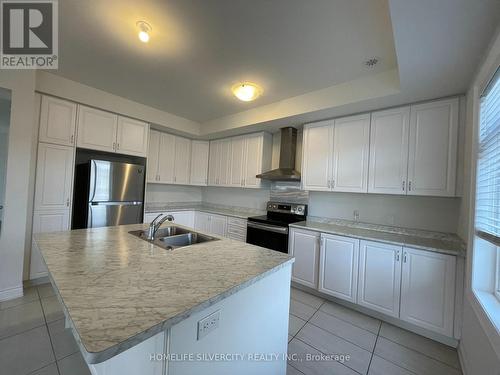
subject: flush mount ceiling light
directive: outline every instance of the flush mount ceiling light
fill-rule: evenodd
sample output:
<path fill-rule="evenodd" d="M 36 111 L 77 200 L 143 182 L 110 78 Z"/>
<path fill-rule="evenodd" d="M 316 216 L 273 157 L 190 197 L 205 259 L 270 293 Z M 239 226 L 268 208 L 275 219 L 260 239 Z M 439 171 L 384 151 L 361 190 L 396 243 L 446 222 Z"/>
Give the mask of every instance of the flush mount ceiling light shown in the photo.
<path fill-rule="evenodd" d="M 247 82 L 239 83 L 233 86 L 232 89 L 233 94 L 240 100 L 248 102 L 249 101 L 253 101 L 261 95 L 263 91 L 259 86 L 253 83 Z"/>
<path fill-rule="evenodd" d="M 152 29 L 151 25 L 144 21 L 138 21 L 136 24 L 139 30 L 138 36 L 140 41 L 144 42 L 142 43 L 146 43 L 149 41 L 150 37 L 150 33 Z"/>

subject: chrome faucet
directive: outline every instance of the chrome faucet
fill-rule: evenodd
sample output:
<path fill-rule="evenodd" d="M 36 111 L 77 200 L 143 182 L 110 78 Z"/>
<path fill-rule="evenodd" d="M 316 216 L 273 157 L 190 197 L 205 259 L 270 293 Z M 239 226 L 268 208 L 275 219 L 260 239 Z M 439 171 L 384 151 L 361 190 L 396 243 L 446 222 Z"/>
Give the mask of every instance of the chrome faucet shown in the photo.
<path fill-rule="evenodd" d="M 170 222 L 174 221 L 174 217 L 171 215 L 167 215 L 163 216 L 163 214 L 160 214 L 151 222 L 147 231 L 147 240 L 154 240 L 156 232 L 164 222 L 168 220 Z M 159 220 L 157 220 L 161 217 L 163 217 Z"/>

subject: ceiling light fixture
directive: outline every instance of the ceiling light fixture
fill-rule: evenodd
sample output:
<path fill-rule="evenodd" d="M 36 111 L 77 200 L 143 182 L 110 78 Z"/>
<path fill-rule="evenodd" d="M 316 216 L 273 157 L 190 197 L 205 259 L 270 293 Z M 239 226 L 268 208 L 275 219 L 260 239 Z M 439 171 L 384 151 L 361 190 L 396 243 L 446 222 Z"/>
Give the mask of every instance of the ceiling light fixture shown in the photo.
<path fill-rule="evenodd" d="M 144 21 L 138 21 L 136 24 L 139 30 L 138 36 L 140 41 L 144 43 L 148 42 L 150 38 L 150 35 L 149 35 L 152 30 L 152 29 L 151 25 Z"/>
<path fill-rule="evenodd" d="M 253 83 L 247 82 L 239 83 L 233 86 L 232 89 L 233 94 L 239 99 L 246 102 L 255 100 L 257 98 L 262 94 L 263 90 L 257 85 Z"/>

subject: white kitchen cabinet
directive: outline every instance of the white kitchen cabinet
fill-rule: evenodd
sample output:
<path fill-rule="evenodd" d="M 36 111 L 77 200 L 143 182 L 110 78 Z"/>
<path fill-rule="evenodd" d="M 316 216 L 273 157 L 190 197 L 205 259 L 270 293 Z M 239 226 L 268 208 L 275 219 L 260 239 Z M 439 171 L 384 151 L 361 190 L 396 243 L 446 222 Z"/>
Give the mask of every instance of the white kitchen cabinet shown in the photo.
<path fill-rule="evenodd" d="M 116 152 L 124 154 L 139 156 L 144 157 L 147 155 L 149 130 L 149 124 L 144 122 L 121 116 L 118 116 L 117 136 L 116 147 Z"/>
<path fill-rule="evenodd" d="M 455 196 L 458 131 L 458 111 L 459 101 L 457 97 L 452 99 L 442 100 L 411 106 L 408 174 L 408 195 L 451 196 Z"/>
<path fill-rule="evenodd" d="M 227 217 L 227 237 L 231 239 L 236 240 L 243 242 L 246 242 L 247 221 L 246 219 L 231 217 Z"/>
<path fill-rule="evenodd" d="M 230 179 L 230 186 L 235 187 L 244 187 L 244 180 L 246 172 L 246 158 L 247 154 L 246 149 L 246 136 L 241 136 L 239 137 L 235 137 L 231 139 L 231 148 Z"/>
<path fill-rule="evenodd" d="M 289 239 L 289 255 L 295 257 L 295 261 L 292 267 L 292 280 L 297 283 L 316 289 L 318 285 L 319 248 L 320 238 L 319 232 L 302 230 L 293 228 L 290 232 Z"/>
<path fill-rule="evenodd" d="M 45 210 L 50 209 L 54 210 L 69 209 L 72 199 L 72 193 L 74 162 L 74 147 L 42 143 L 39 143 L 38 148 L 35 189 L 35 199 L 34 210 Z"/>
<path fill-rule="evenodd" d="M 158 172 L 159 164 L 159 154 L 161 137 L 161 133 L 151 129 L 149 137 L 150 137 L 149 144 L 147 160 L 147 182 L 153 183 L 158 182 L 159 178 Z"/>
<path fill-rule="evenodd" d="M 203 212 L 196 211 L 195 214 L 195 220 L 194 227 L 196 230 L 208 233 L 211 233 L 210 222 L 210 214 Z"/>
<path fill-rule="evenodd" d="M 410 106 L 375 112 L 371 116 L 370 156 L 369 169 L 369 176 L 368 193 L 395 194 L 406 194 L 407 184 L 408 154 L 409 127 L 410 117 Z"/>
<path fill-rule="evenodd" d="M 358 269 L 359 253 L 359 239 L 328 234 L 321 234 L 320 261 L 318 291 L 355 303 L 357 298 Z"/>
<path fill-rule="evenodd" d="M 40 121 L 39 140 L 41 142 L 70 146 L 74 146 L 75 142 L 77 108 L 77 104 L 64 100 L 48 96 L 42 96 L 41 101 Z"/>
<path fill-rule="evenodd" d="M 227 217 L 225 216 L 196 211 L 195 216 L 195 222 L 194 226 L 196 230 L 200 230 L 200 231 L 223 237 L 227 236 Z"/>
<path fill-rule="evenodd" d="M 175 153 L 175 136 L 165 133 L 161 133 L 160 140 L 160 144 L 158 160 L 158 182 L 163 183 L 169 184 L 174 182 L 174 175 Z"/>
<path fill-rule="evenodd" d="M 70 230 L 70 209 L 68 209 L 43 211 L 35 211 L 33 215 L 33 234 L 38 233 L 43 233 Z M 48 272 L 41 255 L 35 243 L 32 247 L 30 261 L 30 279 L 34 279 L 47 276 Z"/>
<path fill-rule="evenodd" d="M 78 107 L 78 125 L 77 146 L 83 148 L 102 151 L 112 152 L 116 152 L 116 138 L 118 123 L 118 116 L 112 113 L 80 105 Z"/>
<path fill-rule="evenodd" d="M 193 140 L 191 147 L 191 163 L 190 184 L 193 185 L 206 186 L 208 183 L 209 152 L 209 141 L 199 141 Z"/>
<path fill-rule="evenodd" d="M 214 186 L 230 186 L 231 176 L 231 138 L 216 140 L 210 142 L 209 172 L 209 185 Z"/>
<path fill-rule="evenodd" d="M 412 248 L 403 247 L 403 256 L 400 319 L 453 338 L 455 288 L 456 257 Z"/>
<path fill-rule="evenodd" d="M 331 180 L 333 140 L 333 134 L 334 120 L 305 125 L 303 133 L 302 164 L 302 186 L 303 190 L 314 191 L 329 191 L 331 187 Z"/>
<path fill-rule="evenodd" d="M 174 219 L 174 223 L 176 223 L 180 225 L 186 226 L 190 228 L 194 228 L 195 215 L 194 211 L 178 211 L 174 212 L 167 212 L 167 214 L 173 215 Z"/>
<path fill-rule="evenodd" d="M 345 192 L 367 192 L 368 180 L 368 167 L 369 147 L 370 125 L 370 114 L 352 116 L 335 120 L 334 126 L 333 143 L 333 158 L 331 179 L 332 191 Z"/>
<path fill-rule="evenodd" d="M 361 240 L 360 246 L 358 293 L 357 304 L 372 309 L 397 318 L 399 317 L 400 297 L 402 246 L 388 244 L 371 241 Z"/>
<path fill-rule="evenodd" d="M 176 184 L 189 184 L 190 176 L 190 172 L 191 144 L 191 140 L 181 137 L 175 137 L 175 145 L 174 168 L 174 177 L 173 182 Z"/>
<path fill-rule="evenodd" d="M 260 188 L 262 180 L 255 176 L 271 169 L 272 155 L 272 136 L 267 133 L 258 133 L 256 134 L 252 134 L 246 137 L 246 145 L 245 150 L 246 156 L 245 160 L 244 183 L 245 188 Z"/>

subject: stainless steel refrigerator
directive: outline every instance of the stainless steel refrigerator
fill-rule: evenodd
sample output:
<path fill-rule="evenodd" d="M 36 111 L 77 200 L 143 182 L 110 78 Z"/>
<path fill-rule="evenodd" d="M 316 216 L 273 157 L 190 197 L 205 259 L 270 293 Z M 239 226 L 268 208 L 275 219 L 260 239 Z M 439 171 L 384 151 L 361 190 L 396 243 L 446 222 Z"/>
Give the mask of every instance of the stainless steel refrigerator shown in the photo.
<path fill-rule="evenodd" d="M 99 160 L 90 160 L 87 165 L 80 168 L 80 175 L 77 179 L 82 186 L 80 193 L 87 193 L 86 204 L 86 212 L 76 213 L 79 217 L 80 227 L 91 228 L 127 224 L 142 223 L 145 176 L 145 169 L 143 165 Z M 83 204 L 79 207 L 83 212 Z"/>

